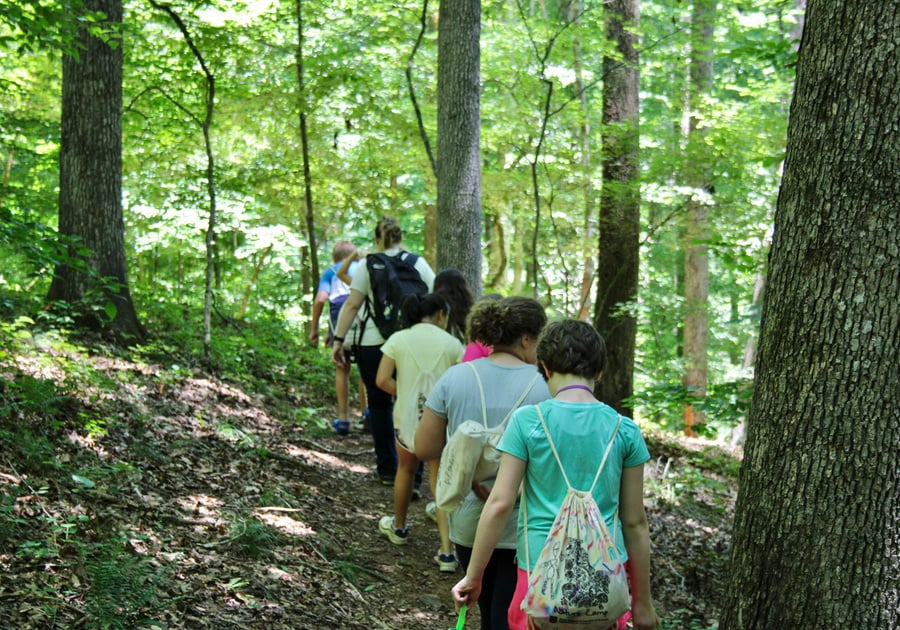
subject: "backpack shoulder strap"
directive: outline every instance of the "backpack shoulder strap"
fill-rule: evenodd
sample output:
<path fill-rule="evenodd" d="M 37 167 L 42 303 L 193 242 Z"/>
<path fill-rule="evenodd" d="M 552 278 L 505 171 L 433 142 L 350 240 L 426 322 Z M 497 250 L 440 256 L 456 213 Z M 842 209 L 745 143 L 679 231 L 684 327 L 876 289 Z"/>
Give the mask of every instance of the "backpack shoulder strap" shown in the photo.
<path fill-rule="evenodd" d="M 539 419 L 543 428 L 548 442 L 568 488 L 572 488 L 547 426 L 540 405 L 536 405 Z M 615 428 L 607 446 L 588 493 L 592 494 L 595 486 L 604 467 L 615 440 L 618 431 L 622 421 L 622 416 L 618 414 L 618 420 Z"/>
<path fill-rule="evenodd" d="M 569 491 L 573 490 L 563 467 L 561 461 L 546 424 L 541 408 L 540 404 L 535 405 L 541 423 L 548 441 Z M 531 573 L 530 552 L 528 534 L 528 521 L 527 508 L 526 491 L 523 487 L 521 498 L 523 510 L 523 516 L 525 535 L 526 567 L 530 582 Z M 612 436 L 611 437 L 588 494 L 592 496 L 594 488 L 604 467 L 622 422 L 622 416 L 618 414 L 618 420 Z M 617 535 L 613 533 L 613 541 Z M 618 557 L 618 552 L 616 549 L 616 554 Z"/>
<path fill-rule="evenodd" d="M 507 423 L 513 413 L 521 406 L 525 399 L 532 389 L 540 374 L 539 372 L 536 372 L 512 407 L 509 410 L 499 426 L 504 427 Z"/>
<path fill-rule="evenodd" d="M 478 385 L 481 400 L 482 418 L 483 427 L 487 428 L 486 403 L 485 395 L 482 382 L 477 370 L 471 361 L 466 363 L 470 368 L 474 374 Z"/>
<path fill-rule="evenodd" d="M 623 420 L 622 416 L 618 413 L 616 426 L 605 451 L 603 458 L 588 492 L 592 494 L 601 473 L 604 467 L 610 453 L 618 432 Z"/>

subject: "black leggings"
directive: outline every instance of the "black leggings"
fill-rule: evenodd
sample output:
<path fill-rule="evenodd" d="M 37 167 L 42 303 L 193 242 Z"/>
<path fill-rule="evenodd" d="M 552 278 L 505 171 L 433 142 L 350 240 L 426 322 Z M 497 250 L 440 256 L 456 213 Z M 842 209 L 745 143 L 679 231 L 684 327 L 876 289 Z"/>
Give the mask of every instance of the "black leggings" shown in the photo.
<path fill-rule="evenodd" d="M 482 579 L 482 589 L 478 602 L 481 620 L 481 630 L 509 630 L 508 621 L 508 609 L 512 601 L 516 589 L 517 575 L 516 550 L 512 549 L 495 549 L 485 569 Z M 456 549 L 458 558 L 464 570 L 468 567 L 473 549 L 456 544 Z"/>

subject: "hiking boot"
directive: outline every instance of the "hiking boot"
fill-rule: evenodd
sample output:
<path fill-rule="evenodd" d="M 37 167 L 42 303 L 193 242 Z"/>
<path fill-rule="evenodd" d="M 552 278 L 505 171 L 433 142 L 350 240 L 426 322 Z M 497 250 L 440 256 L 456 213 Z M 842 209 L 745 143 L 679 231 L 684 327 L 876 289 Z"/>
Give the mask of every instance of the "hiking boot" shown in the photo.
<path fill-rule="evenodd" d="M 350 433 L 350 422 L 347 420 L 334 419 L 332 423 L 332 426 L 336 432 L 340 435 L 345 436 Z"/>
<path fill-rule="evenodd" d="M 438 565 L 440 572 L 449 573 L 455 573 L 459 565 L 456 555 L 454 550 L 448 554 L 439 553 L 434 558 Z"/>
<path fill-rule="evenodd" d="M 394 527 L 394 516 L 383 516 L 379 522 L 379 531 L 383 534 L 395 545 L 403 545 L 407 544 L 408 528 L 400 529 Z"/>
<path fill-rule="evenodd" d="M 425 513 L 432 521 L 437 522 L 436 507 L 436 503 L 433 501 L 431 501 L 426 504 L 425 509 Z"/>

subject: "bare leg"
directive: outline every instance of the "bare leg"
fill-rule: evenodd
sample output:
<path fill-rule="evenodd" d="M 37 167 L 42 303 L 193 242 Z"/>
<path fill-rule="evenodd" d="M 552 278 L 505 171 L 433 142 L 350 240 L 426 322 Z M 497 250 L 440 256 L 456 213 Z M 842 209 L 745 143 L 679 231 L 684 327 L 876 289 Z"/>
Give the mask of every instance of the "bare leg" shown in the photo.
<path fill-rule="evenodd" d="M 446 512 L 437 507 L 435 512 L 440 542 L 440 553 L 445 554 L 449 554 L 454 548 L 453 544 L 450 540 L 449 535 L 449 522 Z M 436 486 L 440 459 L 429 461 L 429 480 L 432 496 L 436 496 Z"/>
<path fill-rule="evenodd" d="M 349 394 L 349 380 L 350 366 L 348 363 L 346 366 L 337 368 L 336 373 L 335 386 L 337 398 L 338 414 L 338 419 L 345 422 L 348 418 Z"/>
<path fill-rule="evenodd" d="M 419 462 L 415 455 L 401 446 L 398 441 L 396 447 L 398 458 L 398 467 L 394 482 L 394 527 L 402 529 L 406 527 L 406 520 L 413 489 L 414 478 Z"/>
<path fill-rule="evenodd" d="M 368 407 L 367 396 L 365 386 L 363 381 L 360 376 L 358 384 L 359 395 L 359 408 L 362 413 Z"/>

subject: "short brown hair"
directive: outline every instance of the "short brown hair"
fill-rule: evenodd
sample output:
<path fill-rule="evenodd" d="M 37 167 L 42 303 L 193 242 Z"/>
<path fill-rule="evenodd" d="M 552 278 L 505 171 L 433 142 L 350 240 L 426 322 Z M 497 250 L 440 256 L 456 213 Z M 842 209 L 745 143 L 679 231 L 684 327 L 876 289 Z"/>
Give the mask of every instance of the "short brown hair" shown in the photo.
<path fill-rule="evenodd" d="M 537 351 L 538 366 L 543 375 L 543 365 L 548 370 L 555 373 L 576 375 L 587 379 L 595 379 L 604 369 L 606 361 L 606 352 L 605 343 L 601 335 L 588 323 L 573 319 L 563 319 L 549 324 L 543 329 L 538 340 Z"/>
<path fill-rule="evenodd" d="M 341 240 L 336 243 L 332 251 L 332 258 L 334 263 L 342 261 L 352 254 L 356 249 L 355 245 L 351 242 L 346 240 Z"/>

